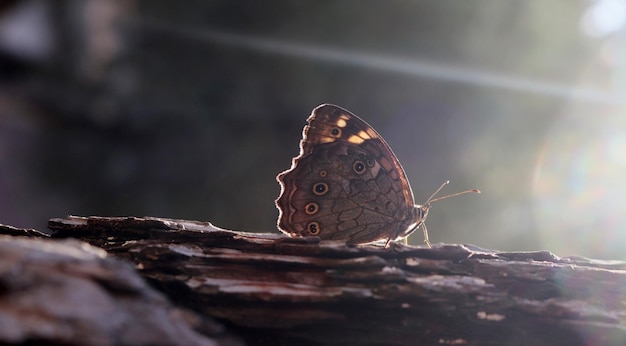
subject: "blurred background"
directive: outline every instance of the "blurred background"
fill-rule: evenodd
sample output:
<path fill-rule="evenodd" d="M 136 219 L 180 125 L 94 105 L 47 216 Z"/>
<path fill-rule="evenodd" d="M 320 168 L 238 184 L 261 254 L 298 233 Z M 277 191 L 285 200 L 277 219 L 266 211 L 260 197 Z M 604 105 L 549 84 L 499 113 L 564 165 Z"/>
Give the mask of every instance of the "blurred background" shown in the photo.
<path fill-rule="evenodd" d="M 306 119 L 315 106 L 329 102 L 347 108 L 371 124 L 388 141 L 405 168 L 418 203 L 423 202 L 446 179 L 452 180 L 444 194 L 479 187 L 483 195 L 466 195 L 434 203 L 427 222 L 432 243 L 468 243 L 501 250 L 549 250 L 560 256 L 577 255 L 606 259 L 626 259 L 626 2 L 617 0 L 539 1 L 501 1 L 497 0 L 379 1 L 189 1 L 178 5 L 168 1 L 28 0 L 1 2 L 0 13 L 0 223 L 45 230 L 47 219 L 66 215 L 155 216 L 209 221 L 222 228 L 277 233 L 274 201 L 280 191 L 275 175 L 291 166 Z M 423 244 L 419 231 L 410 238 L 411 244 Z"/>

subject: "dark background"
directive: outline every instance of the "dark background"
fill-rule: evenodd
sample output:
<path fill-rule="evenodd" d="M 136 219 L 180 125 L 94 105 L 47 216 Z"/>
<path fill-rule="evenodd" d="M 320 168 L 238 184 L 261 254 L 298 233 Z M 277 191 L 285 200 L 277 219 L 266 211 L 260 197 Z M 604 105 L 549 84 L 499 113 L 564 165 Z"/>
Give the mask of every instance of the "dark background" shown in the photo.
<path fill-rule="evenodd" d="M 454 1 L 191 1 L 179 3 L 164 1 L 5 1 L 0 14 L 0 223 L 45 230 L 46 219 L 68 215 L 145 215 L 210 221 L 223 228 L 277 233 L 274 201 L 280 190 L 274 176 L 290 166 L 291 158 L 297 154 L 301 131 L 312 108 L 322 103 L 335 103 L 359 115 L 384 136 L 404 166 L 418 203 L 423 201 L 446 179 L 452 180 L 443 193 L 479 187 L 484 194 L 461 196 L 434 204 L 427 222 L 432 242 L 467 243 L 504 250 L 550 250 L 559 255 L 580 255 L 611 259 L 626 259 L 626 38 L 624 2 L 609 0 L 587 1 Z M 411 244 L 422 244 L 421 233 L 410 237 Z"/>

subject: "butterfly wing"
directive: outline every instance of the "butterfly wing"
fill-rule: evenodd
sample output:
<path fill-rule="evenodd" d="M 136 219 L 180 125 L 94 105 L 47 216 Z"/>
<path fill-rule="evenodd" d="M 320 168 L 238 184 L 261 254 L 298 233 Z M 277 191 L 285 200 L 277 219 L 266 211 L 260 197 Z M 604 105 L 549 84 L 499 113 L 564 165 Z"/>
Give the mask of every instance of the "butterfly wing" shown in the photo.
<path fill-rule="evenodd" d="M 351 244 L 365 243 L 382 239 L 394 239 L 400 235 L 406 235 L 408 230 L 415 227 L 417 219 L 412 192 L 404 171 L 396 157 L 382 137 L 368 124 L 350 112 L 337 106 L 325 104 L 314 109 L 303 131 L 303 138 L 300 143 L 300 154 L 293 159 L 291 168 L 279 174 L 277 179 L 281 186 L 281 193 L 276 201 L 279 211 L 278 228 L 291 236 L 318 236 L 323 239 L 345 240 Z"/>

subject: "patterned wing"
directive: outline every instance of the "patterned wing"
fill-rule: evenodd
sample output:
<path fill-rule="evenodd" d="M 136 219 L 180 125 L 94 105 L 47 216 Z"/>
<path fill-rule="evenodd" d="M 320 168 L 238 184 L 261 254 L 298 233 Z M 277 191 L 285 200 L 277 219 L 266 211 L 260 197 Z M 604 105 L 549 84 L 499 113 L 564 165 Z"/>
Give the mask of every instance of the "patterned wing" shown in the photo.
<path fill-rule="evenodd" d="M 382 239 L 393 239 L 415 227 L 417 220 L 412 191 L 402 167 L 388 145 L 374 129 L 355 115 L 337 106 L 325 104 L 314 109 L 303 131 L 303 138 L 300 143 L 300 155 L 294 158 L 290 169 L 279 174 L 277 179 L 281 186 L 281 193 L 276 202 L 280 213 L 278 223 L 279 230 L 292 236 L 318 236 L 323 239 L 345 240 L 352 244 L 365 243 Z"/>

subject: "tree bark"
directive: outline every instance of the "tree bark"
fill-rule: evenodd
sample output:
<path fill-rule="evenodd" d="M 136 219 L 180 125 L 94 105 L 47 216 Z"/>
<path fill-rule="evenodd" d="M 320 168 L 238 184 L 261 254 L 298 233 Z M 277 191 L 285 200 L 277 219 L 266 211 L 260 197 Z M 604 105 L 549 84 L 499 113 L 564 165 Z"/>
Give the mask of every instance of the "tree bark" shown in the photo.
<path fill-rule="evenodd" d="M 276 234 L 257 234 L 224 230 L 203 222 L 153 218 L 119 217 L 69 217 L 48 222 L 54 238 L 77 238 L 104 249 L 109 253 L 135 263 L 140 274 L 178 305 L 221 321 L 250 345 L 417 345 L 626 345 L 626 262 L 600 261 L 577 257 L 558 257 L 549 252 L 501 252 L 468 245 L 435 245 L 432 249 L 394 244 L 388 248 L 377 245 L 347 246 L 339 242 L 321 242 L 316 238 L 290 238 Z"/>
<path fill-rule="evenodd" d="M 175 306 L 164 296 L 147 285 L 130 264 L 108 256 L 103 250 L 73 239 L 64 240 L 30 239 L 0 235 L 0 345 L 27 345 L 43 344 L 64 345 L 162 345 L 233 346 L 244 345 L 241 341 L 225 332 L 222 325 L 210 318 Z M 0 225 L 0 233 L 19 234 L 21 229 Z M 32 230 L 22 230 L 29 235 L 42 234 Z"/>

